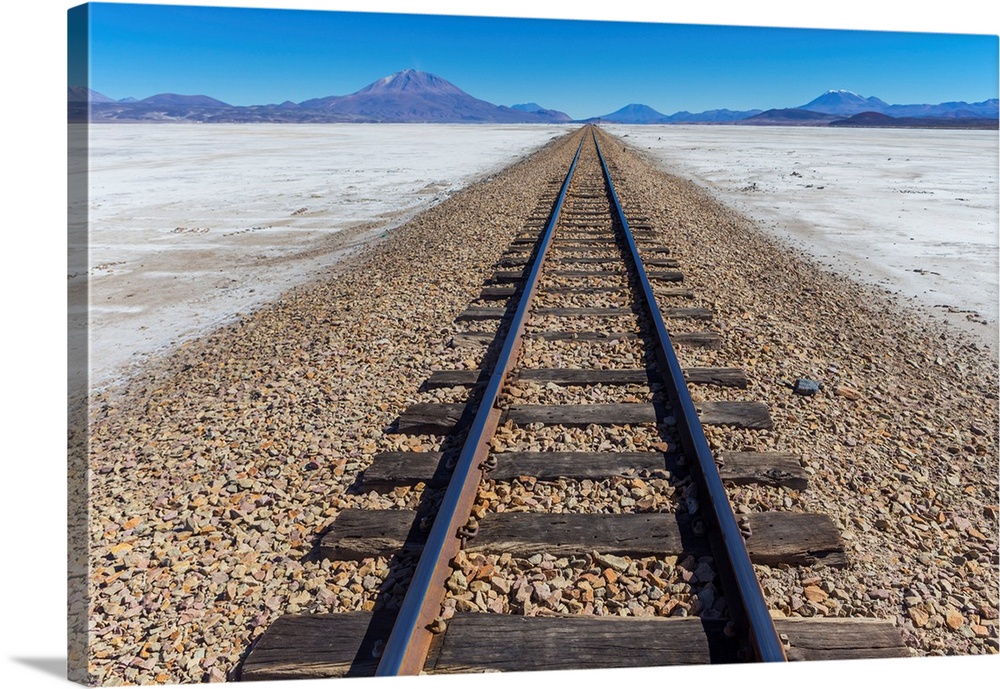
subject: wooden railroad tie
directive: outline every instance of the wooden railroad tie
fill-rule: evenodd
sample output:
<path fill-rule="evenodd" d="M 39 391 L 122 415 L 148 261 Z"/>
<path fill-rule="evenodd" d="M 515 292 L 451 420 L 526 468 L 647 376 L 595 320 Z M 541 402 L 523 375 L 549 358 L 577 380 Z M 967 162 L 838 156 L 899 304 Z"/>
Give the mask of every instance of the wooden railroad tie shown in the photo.
<path fill-rule="evenodd" d="M 540 384 L 554 383 L 560 385 L 627 385 L 648 383 L 650 374 L 646 369 L 587 369 L 554 368 L 550 369 L 523 369 L 515 374 L 515 379 Z M 683 370 L 686 382 L 690 384 L 729 387 L 746 388 L 748 384 L 745 372 L 741 369 L 731 368 L 717 368 L 694 367 Z M 476 368 L 469 370 L 434 370 L 424 383 L 424 389 L 434 389 L 448 387 L 473 387 L 481 381 L 482 372 Z"/>
<path fill-rule="evenodd" d="M 641 334 L 636 332 L 572 331 L 543 331 L 525 333 L 525 337 L 551 341 L 574 340 L 581 341 L 616 341 L 641 339 Z M 718 349 L 723 345 L 721 336 L 713 332 L 683 332 L 669 334 L 673 344 L 711 349 Z M 495 340 L 497 336 L 496 332 L 474 331 L 454 334 L 450 340 L 452 346 L 463 347 L 487 345 Z"/>
<path fill-rule="evenodd" d="M 504 512 L 486 514 L 479 520 L 477 535 L 465 543 L 466 551 L 526 558 L 541 552 L 559 556 L 583 555 L 593 552 L 634 557 L 695 554 L 709 554 L 707 541 L 693 537 L 672 513 L 625 513 L 613 514 Z M 848 558 L 839 531 L 828 515 L 790 512 L 762 512 L 742 515 L 752 531 L 747 547 L 752 563 L 766 565 L 824 565 L 834 567 L 847 566 Z M 332 560 L 357 560 L 372 557 L 389 557 L 399 554 L 419 554 L 427 534 L 416 528 L 417 514 L 414 510 L 373 510 L 350 508 L 341 511 L 319 545 L 319 556 Z"/>
<path fill-rule="evenodd" d="M 537 617 L 461 612 L 454 615 L 433 645 L 424 670 L 430 673 L 555 670 L 693 665 L 731 661 L 731 642 L 725 638 L 723 622 L 690 617 L 686 618 L 551 615 Z M 365 611 L 332 614 L 283 615 L 260 637 L 242 666 L 241 680 L 271 680 L 374 675 L 378 660 L 377 646 L 388 636 L 391 622 L 386 616 Z M 775 619 L 776 630 L 788 638 L 787 653 L 791 661 L 902 658 L 911 656 L 894 624 L 889 620 L 830 618 L 788 619 Z"/>
<path fill-rule="evenodd" d="M 631 316 L 635 314 L 632 308 L 609 307 L 586 307 L 564 308 L 542 307 L 533 309 L 533 314 L 571 318 L 594 317 L 616 317 Z M 469 307 L 455 318 L 457 322 L 480 320 L 502 320 L 507 313 L 507 308 L 489 307 Z M 668 307 L 659 309 L 664 318 L 699 320 L 711 320 L 714 314 L 710 309 L 691 307 Z"/>
<path fill-rule="evenodd" d="M 659 420 L 657 410 L 653 404 L 626 403 L 612 404 L 512 405 L 503 415 L 501 424 L 510 421 L 517 425 L 535 424 L 585 426 L 593 424 L 602 425 L 627 425 L 656 424 Z M 398 433 L 445 435 L 455 430 L 459 423 L 470 416 L 466 403 L 418 403 L 410 406 L 398 417 L 396 427 Z M 762 430 L 774 427 L 766 404 L 750 401 L 704 401 L 695 404 L 702 425 L 721 426 Z"/>

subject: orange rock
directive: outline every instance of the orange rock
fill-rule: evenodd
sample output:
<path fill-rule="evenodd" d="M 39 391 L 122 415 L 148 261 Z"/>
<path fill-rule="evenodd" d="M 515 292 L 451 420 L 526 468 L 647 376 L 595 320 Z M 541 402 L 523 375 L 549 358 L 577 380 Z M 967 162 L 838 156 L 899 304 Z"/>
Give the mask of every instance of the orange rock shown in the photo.
<path fill-rule="evenodd" d="M 920 628 L 926 625 L 929 619 L 928 613 L 919 608 L 910 608 L 908 611 L 908 615 L 916 627 Z"/>
<path fill-rule="evenodd" d="M 953 609 L 948 609 L 945 616 L 945 620 L 948 627 L 953 630 L 958 630 L 965 622 L 964 617 L 957 611 Z"/>
<path fill-rule="evenodd" d="M 861 398 L 861 392 L 854 388 L 842 385 L 835 388 L 834 393 L 835 394 L 850 400 L 857 400 Z"/>
<path fill-rule="evenodd" d="M 134 544 L 130 542 L 123 543 L 119 543 L 111 546 L 109 550 L 110 550 L 111 554 L 116 556 L 124 552 L 128 552 L 134 548 Z"/>
<path fill-rule="evenodd" d="M 819 587 L 814 585 L 804 587 L 804 594 L 807 600 L 814 603 L 819 603 L 829 598 L 829 595 Z"/>

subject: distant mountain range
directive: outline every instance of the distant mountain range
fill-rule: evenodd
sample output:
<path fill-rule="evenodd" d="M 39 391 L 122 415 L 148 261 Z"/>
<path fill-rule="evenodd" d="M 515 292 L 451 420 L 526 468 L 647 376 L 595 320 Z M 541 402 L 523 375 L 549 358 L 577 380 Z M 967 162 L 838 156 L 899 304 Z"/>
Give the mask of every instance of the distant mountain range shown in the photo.
<path fill-rule="evenodd" d="M 630 104 L 614 112 L 586 120 L 627 124 L 728 123 L 746 125 L 820 126 L 931 127 L 997 128 L 998 114 L 998 98 L 975 103 L 958 102 L 912 105 L 891 105 L 875 97 L 866 97 L 844 90 L 831 90 L 806 104 L 791 108 L 737 111 L 729 110 L 715 110 L 694 114 L 685 111 L 667 115 L 641 104 Z"/>
<path fill-rule="evenodd" d="M 268 105 L 234 106 L 205 95 L 158 94 L 139 100 L 132 98 L 115 100 L 82 86 L 68 88 L 68 112 L 70 121 L 255 122 L 426 122 L 449 123 L 546 123 L 599 122 L 633 124 L 669 124 L 690 123 L 713 124 L 843 126 L 932 126 L 998 128 L 998 99 L 975 103 L 957 102 L 916 105 L 890 105 L 880 99 L 834 89 L 801 106 L 781 109 L 736 111 L 723 109 L 694 113 L 683 111 L 667 116 L 644 104 L 630 104 L 610 114 L 574 121 L 566 113 L 531 103 L 502 106 L 475 98 L 439 76 L 409 68 L 376 81 L 352 94 Z"/>

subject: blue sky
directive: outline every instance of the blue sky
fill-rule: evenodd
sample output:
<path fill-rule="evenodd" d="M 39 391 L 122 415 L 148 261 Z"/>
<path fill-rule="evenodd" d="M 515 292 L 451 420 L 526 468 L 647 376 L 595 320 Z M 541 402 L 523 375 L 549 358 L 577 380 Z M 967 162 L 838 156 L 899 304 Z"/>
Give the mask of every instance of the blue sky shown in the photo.
<path fill-rule="evenodd" d="M 209 95 L 235 105 L 261 104 L 351 93 L 381 77 L 409 67 L 435 73 L 474 96 L 503 106 L 531 100 L 579 118 L 609 113 L 628 103 L 642 102 L 662 112 L 788 107 L 804 104 L 826 90 L 842 88 L 895 103 L 934 103 L 949 100 L 977 101 L 998 96 L 998 39 L 993 35 L 750 27 L 613 21 L 561 20 L 251 8 L 97 3 L 92 5 L 91 87 L 112 98 L 142 98 L 162 92 Z"/>

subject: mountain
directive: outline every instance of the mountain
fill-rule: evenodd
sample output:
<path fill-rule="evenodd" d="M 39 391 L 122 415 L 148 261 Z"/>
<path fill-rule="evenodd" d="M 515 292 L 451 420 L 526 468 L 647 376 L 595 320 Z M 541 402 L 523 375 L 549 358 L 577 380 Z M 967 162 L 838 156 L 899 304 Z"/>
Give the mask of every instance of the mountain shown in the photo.
<path fill-rule="evenodd" d="M 92 90 L 84 86 L 70 86 L 68 89 L 68 102 L 73 103 L 114 103 L 114 99 L 108 97 L 102 94 Z"/>
<path fill-rule="evenodd" d="M 319 111 L 357 121 L 392 122 L 546 122 L 559 121 L 544 113 L 521 111 L 496 105 L 473 97 L 449 82 L 433 74 L 411 69 L 407 69 L 385 77 L 348 96 L 332 96 L 304 101 L 298 104 L 301 109 Z"/>
<path fill-rule="evenodd" d="M 208 96 L 187 96 L 175 94 L 160 94 L 134 102 L 117 101 L 71 88 L 69 93 L 70 121 L 156 121 L 229 122 L 385 122 L 496 123 L 553 123 L 570 121 L 569 116 L 561 112 L 542 108 L 526 110 L 498 106 L 472 96 L 439 76 L 416 70 L 408 69 L 382 78 L 351 94 L 326 96 L 297 103 L 286 101 L 279 104 L 244 106 L 233 106 Z"/>
<path fill-rule="evenodd" d="M 441 77 L 411 68 L 384 77 L 351 94 L 326 96 L 295 103 L 290 101 L 267 105 L 233 106 L 209 96 L 162 93 L 139 100 L 128 98 L 117 101 L 80 85 L 68 87 L 68 113 L 70 122 L 103 121 L 274 122 L 429 122 L 452 123 L 562 123 L 574 121 L 564 112 L 545 108 L 533 102 L 504 107 L 474 97 Z M 668 116 L 644 104 L 632 103 L 611 113 L 576 122 L 600 121 L 627 124 L 674 124 L 678 123 L 821 126 L 837 121 L 837 126 L 940 126 L 994 128 L 998 117 L 998 98 L 973 103 L 954 101 L 935 104 L 891 105 L 876 97 L 865 97 L 843 89 L 830 90 L 800 107 L 739 111 L 720 109 L 694 113 L 680 111 Z M 888 116 L 892 121 L 870 117 L 872 113 Z"/>
<path fill-rule="evenodd" d="M 510 105 L 511 110 L 516 110 L 522 112 L 538 114 L 548 117 L 557 122 L 569 122 L 573 119 L 567 114 L 560 111 L 544 108 L 536 103 L 532 102 L 530 103 Z"/>
<path fill-rule="evenodd" d="M 852 115 L 864 112 L 883 112 L 890 105 L 875 97 L 866 98 L 852 92 L 844 90 L 830 90 L 805 105 L 798 106 L 798 109 L 837 115 Z"/>
<path fill-rule="evenodd" d="M 871 112 L 883 114 L 898 118 L 998 118 L 998 98 L 975 103 L 956 101 L 933 104 L 889 104 L 879 98 L 871 97 L 866 98 L 850 91 L 840 90 L 831 90 L 804 105 L 798 106 L 800 109 L 831 114 L 848 116 Z"/>
<path fill-rule="evenodd" d="M 973 103 L 969 103 L 962 101 L 933 104 L 893 105 L 880 112 L 896 117 L 927 117 L 968 118 L 997 118 L 1000 113 L 998 109 L 998 99 L 994 99 Z"/>
<path fill-rule="evenodd" d="M 169 93 L 162 93 L 135 102 L 140 105 L 146 106 L 176 108 L 226 108 L 233 107 L 228 104 L 213 98 L 202 95 L 196 95 L 192 96 Z"/>
<path fill-rule="evenodd" d="M 625 124 L 660 124 L 668 121 L 667 116 L 646 105 L 633 103 L 625 106 L 614 112 L 594 118 L 588 121 L 600 121 Z"/>
<path fill-rule="evenodd" d="M 737 111 L 725 109 L 716 109 L 694 114 L 686 111 L 680 111 L 667 117 L 667 121 L 671 123 L 730 123 L 745 119 L 761 113 L 761 110 Z"/>
<path fill-rule="evenodd" d="M 785 109 L 771 109 L 739 121 L 737 124 L 746 125 L 791 125 L 798 126 L 807 125 L 812 126 L 829 124 L 830 122 L 841 118 L 836 115 L 812 111 L 800 108 L 787 108 Z"/>
<path fill-rule="evenodd" d="M 911 128 L 955 128 L 978 129 L 998 129 L 998 120 L 994 118 L 985 118 L 972 116 L 950 117 L 896 117 L 876 112 L 863 112 L 844 119 L 837 119 L 828 124 L 832 127 L 844 127 Z"/>

